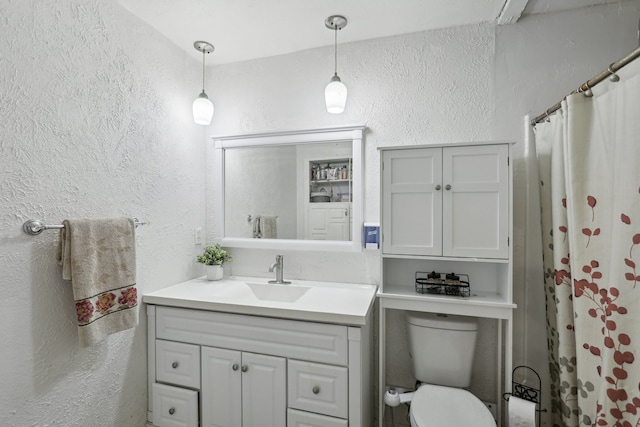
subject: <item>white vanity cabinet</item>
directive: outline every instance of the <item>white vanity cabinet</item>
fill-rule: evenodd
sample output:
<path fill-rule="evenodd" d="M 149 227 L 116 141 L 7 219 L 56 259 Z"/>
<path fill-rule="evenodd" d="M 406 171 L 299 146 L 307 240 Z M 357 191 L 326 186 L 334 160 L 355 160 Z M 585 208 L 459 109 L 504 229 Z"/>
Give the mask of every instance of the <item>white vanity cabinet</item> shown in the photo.
<path fill-rule="evenodd" d="M 441 147 L 425 147 L 382 151 L 382 193 L 383 221 L 382 226 L 383 252 L 387 254 L 498 258 L 506 259 L 508 255 L 509 175 L 509 146 L 504 145 L 489 145 Z"/>
<path fill-rule="evenodd" d="M 502 356 L 496 360 L 495 401 L 501 414 L 503 387 L 510 387 L 511 376 L 513 303 L 512 286 L 512 250 L 510 243 L 512 228 L 512 173 L 509 159 L 510 143 L 471 143 L 465 144 L 394 146 L 380 148 L 381 170 L 381 284 L 378 292 L 380 337 L 379 370 L 379 407 L 378 418 L 382 427 L 385 407 L 382 399 L 386 384 L 386 310 L 408 310 L 469 316 L 496 320 L 496 353 Z M 441 278 L 452 272 L 468 280 L 468 287 L 424 286 L 424 279 L 432 272 L 442 273 Z"/>
<path fill-rule="evenodd" d="M 368 323 L 359 326 L 258 316 L 160 305 L 156 303 L 147 305 L 149 341 L 149 424 L 158 427 L 283 427 L 287 426 L 324 427 L 369 427 L 371 423 L 372 399 L 370 377 L 370 327 Z"/>

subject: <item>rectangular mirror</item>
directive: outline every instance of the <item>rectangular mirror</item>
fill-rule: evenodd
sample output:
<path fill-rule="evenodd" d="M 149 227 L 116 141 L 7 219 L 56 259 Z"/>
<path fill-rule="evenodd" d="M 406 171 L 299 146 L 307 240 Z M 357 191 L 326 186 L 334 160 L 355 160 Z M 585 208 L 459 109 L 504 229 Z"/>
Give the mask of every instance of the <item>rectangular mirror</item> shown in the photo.
<path fill-rule="evenodd" d="M 217 220 L 216 241 L 227 247 L 352 251 L 359 251 L 362 247 L 362 139 L 364 127 L 352 127 L 220 137 L 215 137 L 216 159 L 217 211 L 224 216 Z"/>

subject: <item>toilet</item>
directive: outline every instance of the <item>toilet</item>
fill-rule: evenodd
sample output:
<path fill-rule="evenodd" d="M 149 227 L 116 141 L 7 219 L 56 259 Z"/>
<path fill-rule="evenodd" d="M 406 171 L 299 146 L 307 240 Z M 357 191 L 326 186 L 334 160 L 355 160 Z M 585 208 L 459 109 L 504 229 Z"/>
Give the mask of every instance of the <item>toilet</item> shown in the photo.
<path fill-rule="evenodd" d="M 476 397 L 464 388 L 469 386 L 478 327 L 476 318 L 423 312 L 407 312 L 406 317 L 408 329 L 410 355 L 412 360 L 413 372 L 417 380 L 423 383 L 415 392 L 410 407 L 410 421 L 412 427 L 459 427 L 463 426 L 486 427 L 495 427 L 496 423 L 488 408 Z"/>

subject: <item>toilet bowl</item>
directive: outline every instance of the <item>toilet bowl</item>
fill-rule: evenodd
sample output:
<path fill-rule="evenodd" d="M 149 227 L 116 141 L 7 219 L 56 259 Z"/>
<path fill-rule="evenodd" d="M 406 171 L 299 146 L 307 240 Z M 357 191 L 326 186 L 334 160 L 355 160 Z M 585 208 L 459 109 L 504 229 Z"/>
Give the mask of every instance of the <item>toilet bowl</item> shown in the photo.
<path fill-rule="evenodd" d="M 410 406 L 410 421 L 412 427 L 495 427 L 496 424 L 490 411 L 480 400 L 468 391 L 461 389 L 436 385 L 424 384 L 416 391 Z"/>
<path fill-rule="evenodd" d="M 470 383 L 478 325 L 476 319 L 464 316 L 419 312 L 406 312 L 409 342 L 409 348 L 414 376 L 422 385 L 415 391 L 410 408 L 410 418 L 412 427 L 495 427 L 496 424 L 488 408 L 476 397 L 465 389 Z"/>

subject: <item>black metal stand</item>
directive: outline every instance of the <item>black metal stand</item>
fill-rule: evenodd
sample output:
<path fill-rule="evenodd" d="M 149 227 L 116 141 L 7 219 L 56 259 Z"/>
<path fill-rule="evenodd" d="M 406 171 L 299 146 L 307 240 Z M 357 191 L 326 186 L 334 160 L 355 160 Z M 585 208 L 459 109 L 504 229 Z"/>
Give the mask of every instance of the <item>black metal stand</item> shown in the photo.
<path fill-rule="evenodd" d="M 511 393 L 503 393 L 503 399 L 507 402 L 511 395 L 534 403 L 536 404 L 536 412 L 547 412 L 547 409 L 541 409 L 541 380 L 539 374 L 533 369 L 527 366 L 521 365 L 515 367 L 512 372 L 512 389 Z M 533 373 L 537 379 L 537 388 L 525 385 L 526 380 L 525 376 L 528 371 Z M 538 417 L 538 427 L 541 425 L 541 417 Z"/>

